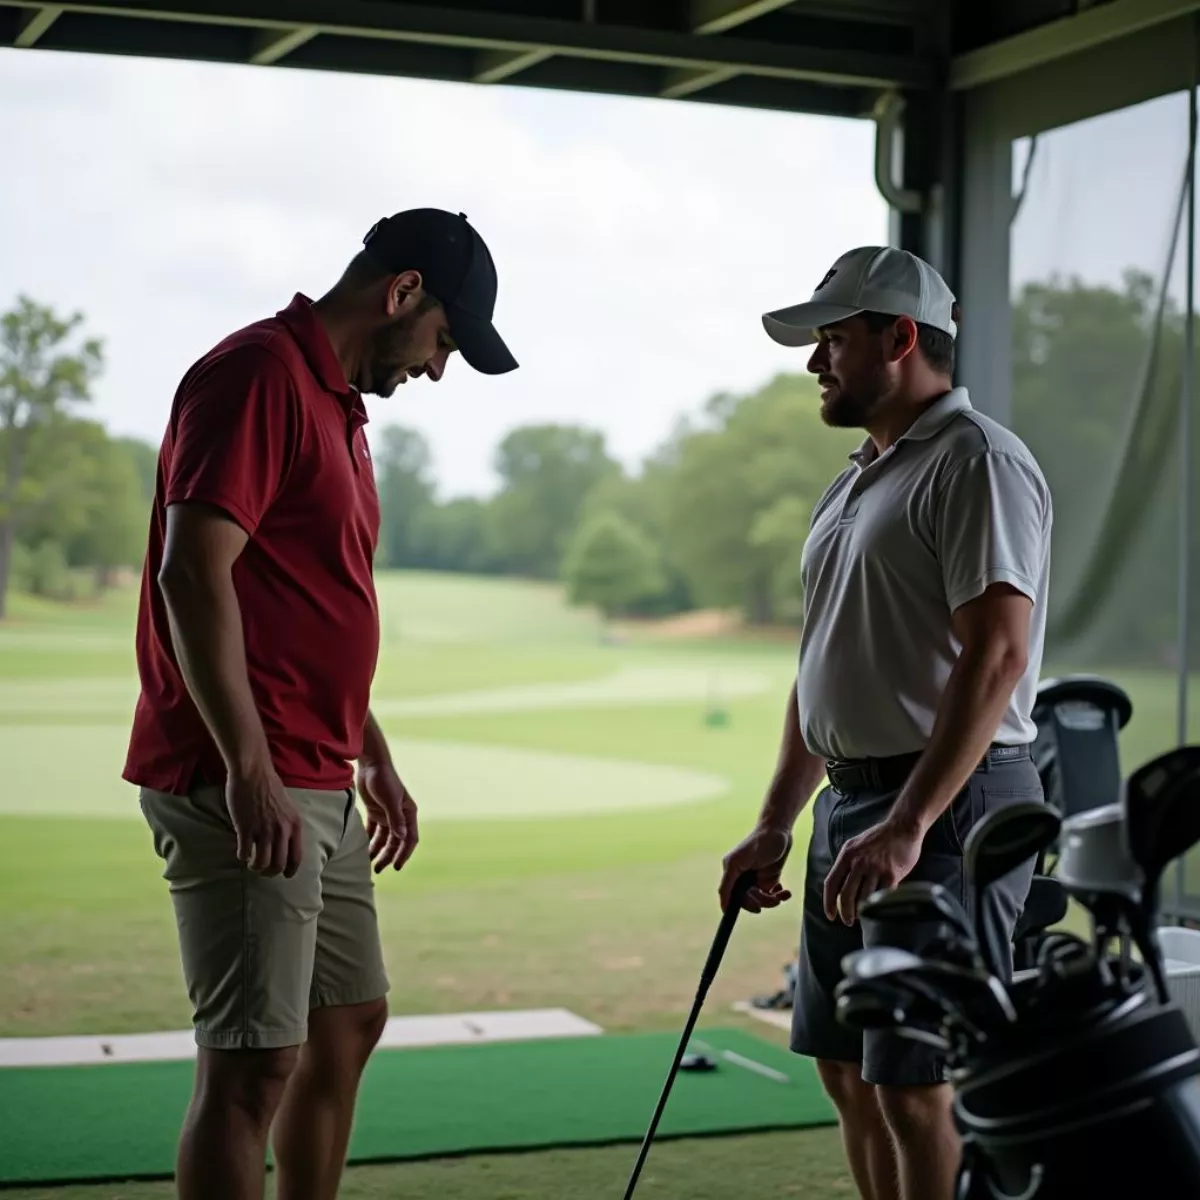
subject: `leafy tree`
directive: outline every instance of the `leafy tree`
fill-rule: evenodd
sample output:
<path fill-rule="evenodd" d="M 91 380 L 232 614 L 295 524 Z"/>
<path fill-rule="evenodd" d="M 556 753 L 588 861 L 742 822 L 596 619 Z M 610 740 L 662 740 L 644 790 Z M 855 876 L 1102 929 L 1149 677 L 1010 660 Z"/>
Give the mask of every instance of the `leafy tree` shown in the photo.
<path fill-rule="evenodd" d="M 430 569 L 452 572 L 486 574 L 498 572 L 500 565 L 499 558 L 490 540 L 487 502 L 472 497 L 465 497 L 423 507 L 414 529 L 414 537 L 422 564 Z"/>
<path fill-rule="evenodd" d="M 432 476 L 432 459 L 426 439 L 416 430 L 393 424 L 383 429 L 379 446 L 374 450 L 375 468 L 381 508 L 380 557 L 384 564 L 394 568 L 421 566 L 418 530 L 427 511 L 433 506 L 435 486 Z"/>
<path fill-rule="evenodd" d="M 830 429 L 820 420 L 818 391 L 810 378 L 782 374 L 753 394 L 742 396 L 723 394 L 713 397 L 705 408 L 705 424 L 681 429 L 668 457 L 670 477 L 665 516 L 666 539 L 699 604 L 741 607 L 750 621 L 763 623 L 775 619 L 783 572 L 798 571 L 798 557 L 813 506 L 838 472 L 847 466 L 847 455 L 861 440 L 862 432 Z M 794 521 L 789 538 L 784 519 Z"/>
<path fill-rule="evenodd" d="M 662 587 L 634 601 L 628 611 L 640 615 L 661 615 L 685 611 L 693 607 L 688 581 L 674 556 L 666 532 L 666 514 L 671 480 L 670 467 L 661 452 L 644 462 L 640 474 L 631 476 L 622 472 L 605 477 L 589 494 L 581 507 L 579 527 L 605 514 L 617 514 L 642 534 L 653 548 L 660 565 Z"/>
<path fill-rule="evenodd" d="M 130 448 L 137 445 L 148 451 L 149 447 L 130 439 L 112 439 L 100 423 L 75 418 L 60 425 L 55 451 L 63 460 L 72 463 L 75 474 L 72 488 L 44 504 L 23 526 L 21 540 L 36 550 L 46 543 L 54 543 L 65 558 L 66 567 L 92 569 L 97 591 L 109 587 L 118 568 L 140 566 L 145 547 L 152 493 L 147 494 L 139 459 L 145 455 Z"/>
<path fill-rule="evenodd" d="M 12 310 L 0 316 L 0 618 L 4 617 L 13 548 L 25 528 L 51 511 L 69 515 L 88 473 L 86 456 L 81 461 L 78 442 L 69 432 L 77 405 L 90 401 L 92 384 L 102 367 L 102 350 L 99 340 L 82 338 L 83 315 L 77 313 L 64 317 L 22 295 Z"/>
<path fill-rule="evenodd" d="M 156 488 L 159 448 L 135 437 L 123 437 L 112 438 L 115 446 L 129 459 L 138 480 L 140 494 L 148 506 L 152 503 Z"/>
<path fill-rule="evenodd" d="M 509 572 L 544 579 L 558 578 L 563 555 L 576 527 L 585 498 L 602 481 L 619 473 L 619 467 L 607 453 L 603 433 L 577 426 L 546 424 L 516 428 L 503 439 L 496 453 L 495 468 L 503 484 L 489 507 L 490 538 Z"/>
<path fill-rule="evenodd" d="M 599 609 L 606 619 L 628 612 L 636 603 L 661 591 L 665 583 L 655 545 L 634 525 L 616 512 L 604 512 L 596 515 L 580 526 L 564 559 L 563 572 L 571 602 L 580 605 L 591 605 Z"/>

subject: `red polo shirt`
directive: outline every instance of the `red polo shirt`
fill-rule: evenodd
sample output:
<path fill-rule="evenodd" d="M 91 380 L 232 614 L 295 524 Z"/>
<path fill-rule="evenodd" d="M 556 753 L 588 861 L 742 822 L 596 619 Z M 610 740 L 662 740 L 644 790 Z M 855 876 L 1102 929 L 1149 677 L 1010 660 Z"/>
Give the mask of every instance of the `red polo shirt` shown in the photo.
<path fill-rule="evenodd" d="M 185 795 L 197 777 L 219 783 L 225 776 L 224 765 L 179 671 L 158 576 L 162 561 L 167 505 L 194 500 L 218 507 L 245 529 L 250 539 L 232 571 L 240 604 L 250 682 L 279 776 L 286 786 L 336 790 L 352 784 L 352 761 L 359 756 L 379 642 L 373 563 L 381 515 L 365 433 L 367 416 L 307 298 L 298 295 L 286 309 L 229 336 L 188 371 L 175 396 L 160 456 L 136 633 L 136 651 L 141 685 L 123 777 L 129 782 L 164 792 Z"/>

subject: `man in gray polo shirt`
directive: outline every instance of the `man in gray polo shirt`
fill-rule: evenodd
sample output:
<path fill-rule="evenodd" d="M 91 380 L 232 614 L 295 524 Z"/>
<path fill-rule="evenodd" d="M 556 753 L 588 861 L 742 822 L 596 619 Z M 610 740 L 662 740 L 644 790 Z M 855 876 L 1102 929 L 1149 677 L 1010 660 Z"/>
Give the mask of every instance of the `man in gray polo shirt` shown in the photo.
<path fill-rule="evenodd" d="M 809 302 L 764 315 L 767 334 L 784 346 L 815 346 L 807 365 L 821 387 L 821 414 L 827 425 L 865 429 L 867 436 L 815 507 L 801 558 L 805 611 L 798 672 L 788 702 L 781 752 L 757 824 L 725 858 L 720 898 L 726 907 L 734 880 L 747 869 L 758 875 L 744 906 L 753 913 L 791 898 L 780 882 L 797 816 L 820 783 L 807 859 L 792 1049 L 813 1058 L 839 1116 L 851 1172 L 864 1200 L 950 1200 L 960 1157 L 943 1059 L 935 1049 L 881 1031 L 860 1034 L 836 1021 L 833 996 L 844 956 L 864 945 L 857 906 L 873 892 L 907 878 L 938 882 L 969 903 L 962 846 L 973 824 L 996 806 L 1043 796 L 1028 749 L 1035 733 L 1031 715 L 1043 650 L 1052 513 L 1049 490 L 1033 456 L 1012 432 L 972 408 L 966 389 L 952 384 L 957 305 L 945 282 L 926 262 L 893 248 L 864 247 L 841 256 Z M 1010 937 L 1028 893 L 1032 860 L 997 885 Z"/>

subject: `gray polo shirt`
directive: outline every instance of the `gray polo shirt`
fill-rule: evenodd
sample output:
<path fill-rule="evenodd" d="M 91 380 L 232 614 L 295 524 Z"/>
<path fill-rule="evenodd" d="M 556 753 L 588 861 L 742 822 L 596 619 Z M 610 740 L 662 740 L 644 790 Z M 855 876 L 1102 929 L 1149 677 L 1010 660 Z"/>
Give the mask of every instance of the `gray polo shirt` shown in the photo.
<path fill-rule="evenodd" d="M 995 582 L 1006 582 L 1034 600 L 1026 672 L 1015 690 L 995 739 L 1002 744 L 1029 743 L 1036 735 L 1031 716 L 1043 656 L 1052 516 L 1051 495 L 1035 459 L 1012 431 L 972 409 L 966 389 L 956 388 L 935 402 L 890 449 L 878 456 L 869 437 L 816 505 L 801 560 L 805 612 L 797 684 L 801 728 L 807 747 L 823 757 L 845 759 L 896 755 L 922 750 L 930 737 L 940 697 L 961 648 L 952 631 L 951 613 Z"/>

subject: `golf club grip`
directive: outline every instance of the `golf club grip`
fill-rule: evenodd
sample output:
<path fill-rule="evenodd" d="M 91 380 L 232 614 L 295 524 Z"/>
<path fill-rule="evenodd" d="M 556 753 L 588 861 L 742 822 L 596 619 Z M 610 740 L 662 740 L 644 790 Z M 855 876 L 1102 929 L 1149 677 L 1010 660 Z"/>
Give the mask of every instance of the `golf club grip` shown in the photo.
<path fill-rule="evenodd" d="M 731 892 L 729 903 L 724 913 L 701 975 L 701 988 L 705 991 L 715 978 L 735 925 L 746 894 L 757 880 L 756 872 L 751 870 L 745 872 L 737 879 Z"/>

